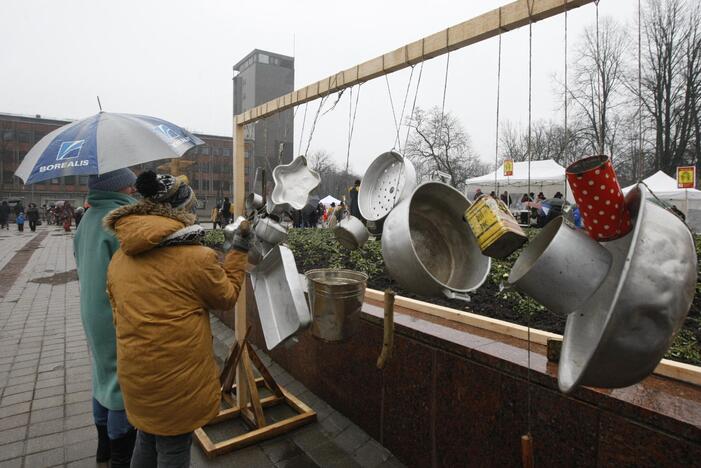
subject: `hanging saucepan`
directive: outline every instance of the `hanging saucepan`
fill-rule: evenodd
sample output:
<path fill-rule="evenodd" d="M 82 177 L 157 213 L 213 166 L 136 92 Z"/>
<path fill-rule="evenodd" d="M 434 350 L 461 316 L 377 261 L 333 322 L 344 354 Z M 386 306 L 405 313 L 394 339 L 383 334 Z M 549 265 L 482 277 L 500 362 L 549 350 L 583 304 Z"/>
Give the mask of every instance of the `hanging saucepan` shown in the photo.
<path fill-rule="evenodd" d="M 358 207 L 361 214 L 367 221 L 378 221 L 386 217 L 399 202 L 411 194 L 416 185 L 416 174 L 413 163 L 396 152 L 390 151 L 379 155 L 370 165 L 364 175 L 358 195 Z"/>
<path fill-rule="evenodd" d="M 362 248 L 369 238 L 369 233 L 364 224 L 357 218 L 351 215 L 348 215 L 339 221 L 337 225 L 333 228 L 333 232 L 338 242 L 345 247 L 351 250 Z"/>
<path fill-rule="evenodd" d="M 470 299 L 465 293 L 476 289 L 483 284 L 490 270 L 491 259 L 482 254 L 473 233 L 462 220 L 463 214 L 471 204 L 460 192 L 441 182 L 426 182 L 415 189 L 411 195 L 396 206 L 384 221 L 382 241 L 382 251 L 385 263 L 391 276 L 406 289 L 419 294 L 435 296 L 443 295 L 449 298 Z"/>

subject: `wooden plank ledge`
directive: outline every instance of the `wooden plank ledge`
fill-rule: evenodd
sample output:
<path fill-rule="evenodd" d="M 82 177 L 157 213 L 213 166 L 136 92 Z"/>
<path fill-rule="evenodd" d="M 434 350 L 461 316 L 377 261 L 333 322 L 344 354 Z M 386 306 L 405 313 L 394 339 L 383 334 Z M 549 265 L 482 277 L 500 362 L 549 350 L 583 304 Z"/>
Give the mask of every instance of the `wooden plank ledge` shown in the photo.
<path fill-rule="evenodd" d="M 395 296 L 395 305 L 433 316 L 461 323 L 481 329 L 524 340 L 528 339 L 528 328 L 521 325 L 468 312 L 400 296 Z M 688 383 L 701 386 L 701 367 L 666 359 L 662 359 L 654 371 L 655 374 Z M 532 328 L 530 332 L 531 342 L 547 346 L 547 340 L 563 340 L 562 335 Z M 384 298 L 384 292 L 367 288 L 365 297 L 370 300 L 382 302 Z"/>

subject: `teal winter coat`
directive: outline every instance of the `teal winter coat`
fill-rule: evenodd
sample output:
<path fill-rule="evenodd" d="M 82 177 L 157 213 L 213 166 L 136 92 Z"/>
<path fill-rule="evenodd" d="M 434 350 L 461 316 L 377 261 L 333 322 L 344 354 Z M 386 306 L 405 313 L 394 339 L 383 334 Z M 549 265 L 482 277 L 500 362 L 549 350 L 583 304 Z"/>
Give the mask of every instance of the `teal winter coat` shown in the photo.
<path fill-rule="evenodd" d="M 101 405 L 111 410 L 124 410 L 124 404 L 117 377 L 116 338 L 112 310 L 106 290 L 106 279 L 108 266 L 113 255 L 119 247 L 119 243 L 115 236 L 104 229 L 102 220 L 109 212 L 122 206 L 134 203 L 136 200 L 126 194 L 93 190 L 88 195 L 87 201 L 90 206 L 81 220 L 74 239 L 74 250 L 80 285 L 80 296 L 81 318 L 92 355 L 93 384 L 93 396 Z"/>

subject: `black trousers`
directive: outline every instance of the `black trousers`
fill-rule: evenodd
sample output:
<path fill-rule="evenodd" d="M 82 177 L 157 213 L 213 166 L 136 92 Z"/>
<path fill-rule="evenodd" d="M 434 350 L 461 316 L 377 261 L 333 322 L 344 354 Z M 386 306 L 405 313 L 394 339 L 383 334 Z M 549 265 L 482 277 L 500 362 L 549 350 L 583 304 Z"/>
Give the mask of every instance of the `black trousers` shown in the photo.
<path fill-rule="evenodd" d="M 32 232 L 35 232 L 36 228 L 36 221 L 29 220 L 29 226 Z"/>

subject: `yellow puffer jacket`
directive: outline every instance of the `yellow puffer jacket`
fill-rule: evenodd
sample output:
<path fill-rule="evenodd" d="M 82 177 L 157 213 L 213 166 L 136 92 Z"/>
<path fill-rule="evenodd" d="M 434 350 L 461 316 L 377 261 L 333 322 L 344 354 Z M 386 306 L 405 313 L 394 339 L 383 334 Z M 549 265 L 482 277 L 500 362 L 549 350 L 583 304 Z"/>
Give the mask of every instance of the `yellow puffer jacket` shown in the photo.
<path fill-rule="evenodd" d="M 247 255 L 236 251 L 229 252 L 222 267 L 212 249 L 199 245 L 157 246 L 164 238 L 194 223 L 194 215 L 146 201 L 114 210 L 104 220 L 105 226 L 116 233 L 121 246 L 112 259 L 108 269 L 107 288 L 112 303 L 117 342 L 117 371 L 129 421 L 138 429 L 155 435 L 177 435 L 190 432 L 210 421 L 218 412 L 220 401 L 219 371 L 214 359 L 208 309 L 230 310 L 236 303 L 245 275 Z"/>

